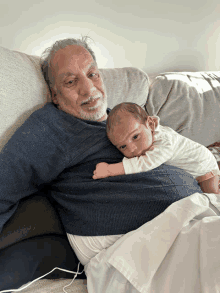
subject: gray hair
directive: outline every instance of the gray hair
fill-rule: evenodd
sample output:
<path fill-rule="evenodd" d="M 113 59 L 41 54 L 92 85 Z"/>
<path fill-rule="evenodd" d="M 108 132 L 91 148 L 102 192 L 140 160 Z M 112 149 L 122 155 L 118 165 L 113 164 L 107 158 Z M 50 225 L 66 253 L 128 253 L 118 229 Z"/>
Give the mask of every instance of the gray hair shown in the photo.
<path fill-rule="evenodd" d="M 51 68 L 51 63 L 50 65 L 51 60 L 54 56 L 57 51 L 66 47 L 70 45 L 76 45 L 84 47 L 91 55 L 92 56 L 94 61 L 96 62 L 96 58 L 94 53 L 93 51 L 88 44 L 88 41 L 92 40 L 90 37 L 86 36 L 82 36 L 82 38 L 80 39 L 69 38 L 56 41 L 52 46 L 48 48 L 42 53 L 40 62 L 41 66 L 41 69 L 45 80 L 49 88 L 50 92 L 54 85 L 54 79 Z"/>

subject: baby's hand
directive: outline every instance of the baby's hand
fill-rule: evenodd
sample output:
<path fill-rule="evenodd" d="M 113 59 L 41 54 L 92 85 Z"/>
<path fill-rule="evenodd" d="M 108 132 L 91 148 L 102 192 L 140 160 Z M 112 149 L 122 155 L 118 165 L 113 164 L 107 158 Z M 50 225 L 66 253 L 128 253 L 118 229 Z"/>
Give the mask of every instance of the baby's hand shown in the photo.
<path fill-rule="evenodd" d="M 98 163 L 96 166 L 96 168 L 93 173 L 94 175 L 93 174 L 93 179 L 98 179 L 105 178 L 111 176 L 111 174 L 108 169 L 109 164 L 104 162 L 100 162 L 102 163 Z"/>

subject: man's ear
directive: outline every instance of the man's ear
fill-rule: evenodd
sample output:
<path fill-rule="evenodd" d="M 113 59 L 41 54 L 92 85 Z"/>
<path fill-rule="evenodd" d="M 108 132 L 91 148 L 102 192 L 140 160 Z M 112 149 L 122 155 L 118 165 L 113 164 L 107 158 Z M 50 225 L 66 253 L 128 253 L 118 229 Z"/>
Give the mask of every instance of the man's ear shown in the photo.
<path fill-rule="evenodd" d="M 58 104 L 57 95 L 55 90 L 53 89 L 55 88 L 51 88 L 51 98 L 54 104 Z"/>

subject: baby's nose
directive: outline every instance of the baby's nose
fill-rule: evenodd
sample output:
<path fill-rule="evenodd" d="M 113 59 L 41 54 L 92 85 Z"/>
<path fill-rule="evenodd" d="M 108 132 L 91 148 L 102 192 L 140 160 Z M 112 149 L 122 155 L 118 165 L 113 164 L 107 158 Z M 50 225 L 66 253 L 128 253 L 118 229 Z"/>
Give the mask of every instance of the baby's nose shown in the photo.
<path fill-rule="evenodd" d="M 131 144 L 130 147 L 129 147 L 131 152 L 134 153 L 137 149 L 136 145 L 135 144 Z"/>

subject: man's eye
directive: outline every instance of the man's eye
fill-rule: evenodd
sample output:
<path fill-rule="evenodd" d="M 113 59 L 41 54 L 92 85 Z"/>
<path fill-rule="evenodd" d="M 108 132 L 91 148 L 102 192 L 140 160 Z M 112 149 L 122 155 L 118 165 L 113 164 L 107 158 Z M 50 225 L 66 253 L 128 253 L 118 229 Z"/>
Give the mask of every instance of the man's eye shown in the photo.
<path fill-rule="evenodd" d="M 138 138 L 139 135 L 138 134 L 133 137 L 134 140 Z"/>
<path fill-rule="evenodd" d="M 99 78 L 99 74 L 97 73 L 91 73 L 89 76 L 89 77 L 94 78 Z"/>
<path fill-rule="evenodd" d="M 72 85 L 74 82 L 74 80 L 68 80 L 70 81 L 66 81 L 65 84 L 70 85 Z"/>
<path fill-rule="evenodd" d="M 126 147 L 126 145 L 124 145 L 119 148 L 121 149 L 125 149 Z"/>

